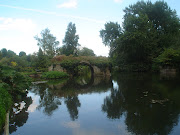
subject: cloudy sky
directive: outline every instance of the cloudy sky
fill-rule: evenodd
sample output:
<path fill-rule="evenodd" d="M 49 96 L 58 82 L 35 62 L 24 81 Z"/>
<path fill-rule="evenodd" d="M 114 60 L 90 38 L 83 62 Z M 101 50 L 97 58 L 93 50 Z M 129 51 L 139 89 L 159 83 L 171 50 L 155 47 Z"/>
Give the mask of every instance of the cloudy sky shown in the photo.
<path fill-rule="evenodd" d="M 62 42 L 69 22 L 72 22 L 76 24 L 77 32 L 80 38 L 79 41 L 82 47 L 87 47 L 94 50 L 95 54 L 104 56 L 108 56 L 109 48 L 104 46 L 100 37 L 99 36 L 99 31 L 103 28 L 105 23 L 111 21 L 117 22 L 121 24 L 123 20 L 123 9 L 128 6 L 137 2 L 137 0 L 0 0 L 0 49 L 5 48 L 12 50 L 18 54 L 20 51 L 24 51 L 28 54 L 30 53 L 37 52 L 38 50 L 37 42 L 34 38 L 35 35 L 40 34 L 41 31 L 46 28 L 49 28 L 52 34 L 57 37 L 57 40 L 60 41 L 60 46 L 62 46 Z M 176 10 L 178 15 L 180 15 L 180 0 L 165 0 L 171 8 Z M 152 0 L 153 3 L 156 0 Z"/>

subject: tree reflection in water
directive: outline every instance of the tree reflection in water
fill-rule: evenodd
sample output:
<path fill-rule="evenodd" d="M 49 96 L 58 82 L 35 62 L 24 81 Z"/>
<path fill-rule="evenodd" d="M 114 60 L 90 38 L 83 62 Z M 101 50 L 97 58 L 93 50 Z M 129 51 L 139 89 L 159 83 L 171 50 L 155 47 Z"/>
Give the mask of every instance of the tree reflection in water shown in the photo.
<path fill-rule="evenodd" d="M 41 108 L 43 109 L 43 113 L 46 115 L 51 116 L 56 109 L 58 109 L 59 105 L 61 105 L 61 103 L 60 98 L 55 95 L 54 95 L 53 91 L 49 88 L 47 84 L 41 84 L 33 86 L 33 89 L 32 89 L 34 93 L 38 94 L 40 96 L 39 103 L 38 107 L 36 108 L 40 110 Z"/>
<path fill-rule="evenodd" d="M 180 110 L 180 90 L 179 92 L 180 87 L 177 86 L 179 79 L 175 78 L 172 80 L 161 80 L 155 76 L 142 74 L 128 75 L 121 74 L 115 78 L 118 84 L 119 88 L 112 88 L 111 95 L 105 98 L 102 107 L 102 111 L 107 113 L 107 117 L 111 119 L 120 119 L 122 115 L 125 115 L 125 122 L 127 126 L 127 130 L 133 134 L 144 135 L 146 134 L 151 135 L 157 134 L 168 135 L 171 131 L 176 124 L 177 126 Z"/>
<path fill-rule="evenodd" d="M 20 127 L 24 125 L 27 121 L 29 113 L 28 114 L 28 109 L 29 107 L 32 103 L 32 99 L 31 97 L 27 97 L 27 94 L 24 94 L 20 96 L 19 94 L 18 96 L 15 100 L 14 98 L 15 103 L 12 108 L 11 113 L 10 111 L 9 127 L 9 133 L 12 133 L 16 131 L 18 126 L 19 127 Z"/>
<path fill-rule="evenodd" d="M 78 119 L 78 107 L 82 106 L 81 105 L 81 104 L 77 96 L 67 96 L 69 97 L 65 98 L 65 103 L 68 109 L 70 116 L 73 121 L 77 119 Z"/>
<path fill-rule="evenodd" d="M 69 112 L 70 116 L 70 117 L 73 121 L 77 119 L 78 119 L 79 109 L 81 106 L 81 104 L 78 98 L 78 95 L 81 94 L 99 92 L 97 93 L 107 91 L 108 89 L 112 87 L 112 82 L 110 78 L 95 77 L 88 80 L 90 81 L 83 85 L 81 84 L 79 84 L 79 82 L 73 79 L 78 79 L 76 78 L 68 80 L 52 81 L 48 82 L 50 83 L 34 85 L 31 90 L 31 92 L 35 93 L 35 94 L 40 96 L 38 108 L 39 110 L 42 109 L 44 114 L 49 116 L 53 115 L 53 112 L 58 109 L 62 102 L 64 101 L 65 104 Z"/>

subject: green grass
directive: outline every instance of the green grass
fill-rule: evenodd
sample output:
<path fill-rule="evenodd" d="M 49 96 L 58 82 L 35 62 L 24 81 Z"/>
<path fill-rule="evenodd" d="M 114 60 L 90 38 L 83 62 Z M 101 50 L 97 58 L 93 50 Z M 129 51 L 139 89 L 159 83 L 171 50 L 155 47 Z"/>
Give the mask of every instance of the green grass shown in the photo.
<path fill-rule="evenodd" d="M 42 74 L 42 78 L 49 79 L 53 79 L 66 78 L 69 76 L 68 74 L 64 72 L 54 71 L 48 71 L 50 72 L 46 72 Z"/>

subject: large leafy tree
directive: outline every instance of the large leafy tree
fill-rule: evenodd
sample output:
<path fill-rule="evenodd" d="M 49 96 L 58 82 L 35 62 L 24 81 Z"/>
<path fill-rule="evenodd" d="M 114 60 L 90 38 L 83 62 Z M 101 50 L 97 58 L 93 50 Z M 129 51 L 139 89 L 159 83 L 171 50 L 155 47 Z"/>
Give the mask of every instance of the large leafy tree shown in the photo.
<path fill-rule="evenodd" d="M 176 12 L 169 7 L 166 2 L 162 1 L 158 1 L 154 3 L 141 1 L 140 1 L 135 4 L 131 5 L 124 10 L 125 14 L 124 16 L 123 29 L 122 33 L 118 34 L 120 35 L 116 37 L 118 29 L 113 31 L 113 27 L 109 24 L 105 24 L 105 29 L 100 31 L 100 35 L 102 38 L 104 44 L 110 46 L 110 55 L 116 63 L 120 65 L 125 64 L 137 64 L 141 63 L 143 65 L 147 65 L 151 66 L 153 59 L 155 58 L 163 52 L 165 48 L 171 47 L 174 45 L 178 46 L 178 40 L 177 36 L 179 35 L 180 25 L 180 21 L 177 16 Z M 112 27 L 107 27 L 107 25 L 110 26 Z"/>
<path fill-rule="evenodd" d="M 160 50 L 158 51 L 163 51 L 164 49 L 165 48 L 170 46 L 176 42 L 174 39 L 179 32 L 180 26 L 179 19 L 177 16 L 176 11 L 171 9 L 166 2 L 162 1 L 158 1 L 154 3 L 154 4 L 149 1 L 148 2 L 140 1 L 133 5 L 131 5 L 124 10 L 125 14 L 124 17 L 124 21 L 123 26 L 125 31 L 131 31 L 131 27 L 128 25 L 130 17 L 137 17 L 141 14 L 147 15 L 148 19 L 148 22 L 146 23 L 150 22 L 152 23 L 158 35 L 158 46 Z M 140 22 L 135 21 L 131 26 L 135 26 Z"/>
<path fill-rule="evenodd" d="M 71 21 L 68 25 L 64 40 L 63 41 L 63 46 L 61 50 L 63 51 L 60 53 L 67 55 L 67 56 L 70 55 L 76 55 L 77 51 L 77 47 L 81 45 L 78 43 L 79 37 L 80 36 L 76 35 L 76 28 L 75 23 L 74 25 Z"/>
<path fill-rule="evenodd" d="M 123 35 L 119 38 L 117 42 L 118 46 L 116 51 L 121 57 L 124 61 L 123 64 L 134 63 L 145 63 L 143 64 L 151 63 L 155 50 L 157 50 L 157 33 L 154 28 L 152 23 L 149 20 L 147 15 L 145 14 L 140 14 L 136 17 L 137 16 L 129 16 L 128 21 L 128 23 L 126 19 L 124 22 L 129 30 L 124 31 Z"/>
<path fill-rule="evenodd" d="M 51 58 L 55 56 L 56 54 L 57 46 L 59 45 L 59 41 L 56 40 L 56 37 L 55 37 L 51 34 L 49 29 L 47 28 L 43 30 L 42 29 L 41 36 L 42 37 L 35 36 L 35 38 L 38 42 L 37 45 L 41 48 L 42 48 L 44 55 L 46 55 L 50 57 Z"/>
<path fill-rule="evenodd" d="M 102 29 L 100 32 L 100 37 L 101 37 L 103 42 L 105 45 L 110 47 L 110 56 L 113 56 L 113 52 L 115 51 L 116 47 L 117 47 L 115 43 L 114 43 L 116 39 L 118 39 L 122 33 L 122 29 L 118 23 L 116 22 L 117 23 L 111 22 L 109 22 L 105 24 L 105 29 Z"/>

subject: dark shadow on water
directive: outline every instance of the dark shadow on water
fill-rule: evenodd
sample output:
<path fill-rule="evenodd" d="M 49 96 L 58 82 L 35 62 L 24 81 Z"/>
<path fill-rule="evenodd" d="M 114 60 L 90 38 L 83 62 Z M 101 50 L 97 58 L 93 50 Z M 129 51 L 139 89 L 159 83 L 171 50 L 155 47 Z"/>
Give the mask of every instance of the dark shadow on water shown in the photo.
<path fill-rule="evenodd" d="M 121 73 L 114 76 L 113 80 L 118 83 L 118 87 L 111 88 L 111 94 L 104 99 L 104 103 L 102 106 L 102 111 L 106 113 L 109 119 L 120 119 L 125 114 L 125 122 L 127 126 L 127 130 L 132 133 L 139 135 L 152 135 L 156 134 L 161 135 L 167 135 L 172 132 L 173 127 L 177 125 L 179 121 L 178 122 L 180 110 L 180 84 L 179 86 L 180 78 L 176 77 L 169 79 L 162 79 L 162 77 L 157 75 L 147 74 L 125 74 Z"/>

